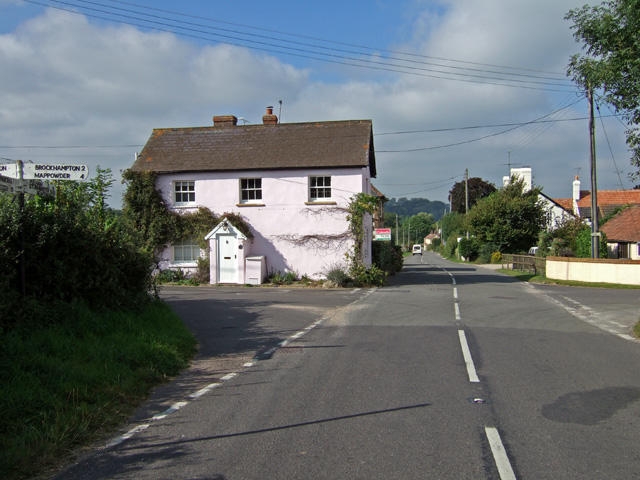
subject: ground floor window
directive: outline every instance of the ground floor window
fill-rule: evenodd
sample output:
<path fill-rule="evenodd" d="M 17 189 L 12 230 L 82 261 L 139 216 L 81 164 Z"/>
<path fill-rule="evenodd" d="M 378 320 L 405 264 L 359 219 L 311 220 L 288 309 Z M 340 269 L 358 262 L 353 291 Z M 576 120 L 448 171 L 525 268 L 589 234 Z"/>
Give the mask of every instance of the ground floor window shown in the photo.
<path fill-rule="evenodd" d="M 200 247 L 193 239 L 189 239 L 184 241 L 175 243 L 173 246 L 173 263 L 196 263 L 200 255 Z"/>

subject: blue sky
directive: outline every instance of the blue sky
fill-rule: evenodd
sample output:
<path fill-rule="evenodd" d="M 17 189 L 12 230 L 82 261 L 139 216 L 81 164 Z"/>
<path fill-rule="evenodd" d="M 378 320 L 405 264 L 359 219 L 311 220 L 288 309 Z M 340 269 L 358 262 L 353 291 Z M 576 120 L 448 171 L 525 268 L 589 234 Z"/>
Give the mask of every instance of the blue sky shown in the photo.
<path fill-rule="evenodd" d="M 585 0 L 487 0 L 323 1 L 223 1 L 93 0 L 37 1 L 50 7 L 18 0 L 0 0 L 0 161 L 22 160 L 52 163 L 83 163 L 111 168 L 116 176 L 130 164 L 155 127 L 209 126 L 213 115 L 232 114 L 258 124 L 267 106 L 282 102 L 282 122 L 318 121 L 367 118 L 373 120 L 378 171 L 374 184 L 389 197 L 420 197 L 445 201 L 454 182 L 462 179 L 465 172 L 500 185 L 511 161 L 513 166 L 532 166 L 535 181 L 551 197 L 568 198 L 575 174 L 579 174 L 586 190 L 589 184 L 587 103 L 563 75 L 571 54 L 580 51 L 563 16 Z M 626 176 L 631 169 L 622 126 L 605 107 L 597 124 L 598 180 L 600 189 L 632 188 Z M 119 207 L 122 190 L 118 184 L 109 203 Z M 106 10 L 135 18 L 108 16 Z"/>

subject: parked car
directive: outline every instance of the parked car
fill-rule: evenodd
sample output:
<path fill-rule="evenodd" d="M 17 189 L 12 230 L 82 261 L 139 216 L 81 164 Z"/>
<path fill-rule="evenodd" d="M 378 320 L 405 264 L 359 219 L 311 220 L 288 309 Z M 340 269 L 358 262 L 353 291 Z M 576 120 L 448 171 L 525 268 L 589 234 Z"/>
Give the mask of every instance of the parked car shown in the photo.
<path fill-rule="evenodd" d="M 535 256 L 537 252 L 539 247 L 535 246 L 537 247 L 531 247 L 528 252 L 529 255 L 531 255 Z"/>
<path fill-rule="evenodd" d="M 417 255 L 422 255 L 422 245 L 418 244 L 415 244 L 414 246 L 413 244 L 412 255 L 419 254 Z"/>

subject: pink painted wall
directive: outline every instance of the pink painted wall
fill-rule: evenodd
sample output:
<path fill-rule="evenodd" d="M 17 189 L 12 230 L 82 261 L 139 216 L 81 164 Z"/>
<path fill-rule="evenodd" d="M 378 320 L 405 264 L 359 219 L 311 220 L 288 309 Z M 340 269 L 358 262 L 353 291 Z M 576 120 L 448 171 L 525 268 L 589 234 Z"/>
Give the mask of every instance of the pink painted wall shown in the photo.
<path fill-rule="evenodd" d="M 294 272 L 318 278 L 331 264 L 345 264 L 345 252 L 352 246 L 349 242 L 338 245 L 296 246 L 280 237 L 288 235 L 297 236 L 320 234 L 330 235 L 344 233 L 348 227 L 345 213 L 328 211 L 337 207 L 346 208 L 351 197 L 358 192 L 371 193 L 369 169 L 351 168 L 345 169 L 285 170 L 279 171 L 246 171 L 240 172 L 163 174 L 158 177 L 157 186 L 169 204 L 172 205 L 173 180 L 195 181 L 196 207 L 174 207 L 178 210 L 190 211 L 199 206 L 206 206 L 218 215 L 228 212 L 238 213 L 244 217 L 251 227 L 254 240 L 245 244 L 245 255 L 267 255 L 267 271 Z M 332 176 L 332 199 L 335 205 L 308 204 L 308 176 Z M 239 178 L 262 178 L 262 198 L 260 205 L 250 206 L 240 205 L 240 191 Z M 371 218 L 366 218 L 365 223 L 368 239 L 371 240 L 372 232 Z M 163 268 L 171 266 L 169 248 L 164 253 Z M 365 252 L 365 263 L 371 263 L 371 251 Z"/>

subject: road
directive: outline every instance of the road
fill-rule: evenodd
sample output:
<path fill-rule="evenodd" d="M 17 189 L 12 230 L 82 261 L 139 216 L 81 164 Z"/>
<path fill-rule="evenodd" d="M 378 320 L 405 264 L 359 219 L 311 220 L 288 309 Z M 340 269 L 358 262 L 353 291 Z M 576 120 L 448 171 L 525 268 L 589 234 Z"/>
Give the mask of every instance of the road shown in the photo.
<path fill-rule="evenodd" d="M 638 291 L 610 291 L 602 296 L 601 290 L 534 287 L 481 267 L 450 263 L 431 253 L 407 258 L 404 269 L 383 288 L 362 290 L 308 290 L 261 288 L 171 288 L 162 293 L 200 339 L 201 351 L 195 366 L 170 385 L 157 390 L 151 401 L 114 440 L 61 473 L 56 479 L 423 479 L 640 479 L 640 343 L 631 339 L 625 326 L 638 310 Z M 610 327 L 610 319 L 623 326 Z"/>

